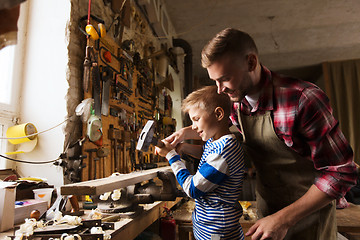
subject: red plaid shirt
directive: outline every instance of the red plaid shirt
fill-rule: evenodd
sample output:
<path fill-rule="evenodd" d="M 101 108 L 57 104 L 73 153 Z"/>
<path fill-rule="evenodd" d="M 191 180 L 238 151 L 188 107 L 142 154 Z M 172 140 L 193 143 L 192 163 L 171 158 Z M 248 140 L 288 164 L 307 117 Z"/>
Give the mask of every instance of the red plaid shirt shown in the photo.
<path fill-rule="evenodd" d="M 337 199 L 341 198 L 356 182 L 356 167 L 353 161 L 353 152 L 348 142 L 345 138 L 339 127 L 338 121 L 333 117 L 331 108 L 327 97 L 324 92 L 312 83 L 292 78 L 281 76 L 268 70 L 266 67 L 262 66 L 262 83 L 264 87 L 256 105 L 253 109 L 245 97 L 241 102 L 241 112 L 247 115 L 254 115 L 263 114 L 267 111 L 272 111 L 273 124 L 277 135 L 289 147 L 296 151 L 302 156 L 312 160 L 315 168 L 321 172 L 320 176 L 316 179 L 314 183 L 320 190 Z M 237 110 L 240 103 L 235 101 L 230 118 L 233 124 L 237 126 L 240 132 L 237 114 Z"/>

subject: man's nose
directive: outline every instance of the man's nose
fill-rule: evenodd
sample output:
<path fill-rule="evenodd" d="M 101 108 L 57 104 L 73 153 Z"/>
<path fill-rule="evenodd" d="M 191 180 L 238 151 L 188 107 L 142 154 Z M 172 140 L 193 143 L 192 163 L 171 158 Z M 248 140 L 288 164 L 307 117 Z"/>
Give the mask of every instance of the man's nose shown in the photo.
<path fill-rule="evenodd" d="M 197 129 L 196 125 L 192 124 L 192 129 L 195 130 Z"/>
<path fill-rule="evenodd" d="M 217 82 L 216 86 L 217 84 L 217 93 L 219 94 L 223 92 L 223 85 L 221 83 Z"/>

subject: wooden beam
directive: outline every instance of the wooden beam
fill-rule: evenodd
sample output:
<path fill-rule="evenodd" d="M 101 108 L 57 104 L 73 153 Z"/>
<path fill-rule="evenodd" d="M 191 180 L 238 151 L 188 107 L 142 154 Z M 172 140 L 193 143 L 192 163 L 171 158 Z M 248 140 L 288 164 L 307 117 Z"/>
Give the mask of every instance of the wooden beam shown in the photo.
<path fill-rule="evenodd" d="M 112 176 L 105 178 L 87 181 L 71 184 L 63 185 L 60 189 L 61 195 L 98 195 L 102 194 L 106 192 L 110 192 L 116 189 L 122 188 L 149 180 L 157 177 L 157 173 L 160 171 L 171 171 L 171 166 L 166 166 L 168 167 L 164 167 L 147 170 L 133 172 L 128 174 L 122 174 L 118 176 Z"/>

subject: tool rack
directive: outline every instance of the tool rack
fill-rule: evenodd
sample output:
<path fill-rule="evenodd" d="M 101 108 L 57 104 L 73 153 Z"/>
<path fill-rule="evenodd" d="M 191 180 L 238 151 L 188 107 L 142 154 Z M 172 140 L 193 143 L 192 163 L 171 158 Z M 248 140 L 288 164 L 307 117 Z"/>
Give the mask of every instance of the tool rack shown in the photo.
<path fill-rule="evenodd" d="M 82 153 L 88 157 L 83 160 L 83 164 L 87 166 L 82 170 L 82 181 L 107 177 L 115 172 L 124 173 L 128 173 L 138 169 L 147 169 L 167 165 L 167 161 L 163 158 L 153 154 L 154 149 L 151 145 L 148 152 L 141 152 L 136 150 L 136 145 L 138 137 L 147 120 L 154 119 L 158 122 L 156 129 L 157 137 L 161 139 L 170 134 L 175 128 L 176 123 L 165 126 L 162 122 L 163 117 L 170 118 L 172 103 L 171 98 L 164 101 L 158 100 L 161 93 L 155 84 L 153 67 L 148 65 L 140 57 L 139 53 L 133 54 L 128 52 L 115 43 L 110 37 L 106 36 L 96 41 L 88 40 L 88 46 L 92 48 L 93 59 L 92 63 L 98 66 L 98 73 L 95 71 L 91 71 L 89 84 L 84 90 L 84 99 L 89 98 L 93 98 L 95 102 L 94 104 L 95 112 L 101 118 L 102 128 L 102 138 L 98 141 L 92 142 L 87 138 L 82 147 Z M 87 123 L 83 123 L 83 133 L 87 133 Z M 166 106 L 162 107 L 161 106 L 165 102 Z"/>

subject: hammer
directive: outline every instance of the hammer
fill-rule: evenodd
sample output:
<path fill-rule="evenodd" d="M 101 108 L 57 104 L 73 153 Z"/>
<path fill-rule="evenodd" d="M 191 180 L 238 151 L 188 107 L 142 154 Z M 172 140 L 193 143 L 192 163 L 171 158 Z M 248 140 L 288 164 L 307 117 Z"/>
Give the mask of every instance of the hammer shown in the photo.
<path fill-rule="evenodd" d="M 163 142 L 158 140 L 154 135 L 155 124 L 154 120 L 148 120 L 146 124 L 142 130 L 137 143 L 136 149 L 144 152 L 148 151 L 150 144 L 151 144 L 158 147 L 164 147 L 164 143 Z"/>

